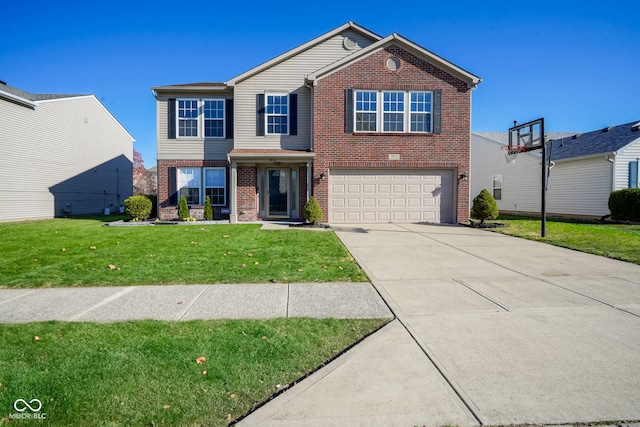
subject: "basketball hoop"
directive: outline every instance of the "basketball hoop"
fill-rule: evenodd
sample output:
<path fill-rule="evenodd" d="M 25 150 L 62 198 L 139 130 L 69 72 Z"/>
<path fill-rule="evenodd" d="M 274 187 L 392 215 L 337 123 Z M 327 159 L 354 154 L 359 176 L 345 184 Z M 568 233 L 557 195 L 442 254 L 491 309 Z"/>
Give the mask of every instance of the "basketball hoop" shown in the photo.
<path fill-rule="evenodd" d="M 522 152 L 526 152 L 527 151 L 525 147 L 525 146 L 520 145 L 510 146 L 507 145 L 500 148 L 502 149 L 505 156 L 506 162 L 510 164 L 514 164 L 516 160 L 517 155 Z"/>

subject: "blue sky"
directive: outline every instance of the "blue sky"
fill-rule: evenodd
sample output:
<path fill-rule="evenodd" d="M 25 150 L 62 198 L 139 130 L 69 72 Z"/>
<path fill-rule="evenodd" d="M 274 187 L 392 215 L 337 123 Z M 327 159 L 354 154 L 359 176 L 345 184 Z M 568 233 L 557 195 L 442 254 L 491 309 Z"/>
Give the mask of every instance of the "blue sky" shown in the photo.
<path fill-rule="evenodd" d="M 640 25 L 637 20 L 637 5 L 630 1 L 453 1 L 449 2 L 424 0 L 351 2 L 330 0 L 311 2 L 282 0 L 277 2 L 243 1 L 119 1 L 100 2 L 35 0 L 3 3 L 0 31 L 0 80 L 31 93 L 94 93 L 137 141 L 133 147 L 142 153 L 147 168 L 156 164 L 155 101 L 151 94 L 150 86 L 206 81 L 222 82 L 351 20 L 382 36 L 396 32 L 485 80 L 473 94 L 472 131 L 506 131 L 516 119 L 521 123 L 544 116 L 547 131 L 585 131 L 640 120 L 640 85 L 637 80 L 640 72 Z"/>

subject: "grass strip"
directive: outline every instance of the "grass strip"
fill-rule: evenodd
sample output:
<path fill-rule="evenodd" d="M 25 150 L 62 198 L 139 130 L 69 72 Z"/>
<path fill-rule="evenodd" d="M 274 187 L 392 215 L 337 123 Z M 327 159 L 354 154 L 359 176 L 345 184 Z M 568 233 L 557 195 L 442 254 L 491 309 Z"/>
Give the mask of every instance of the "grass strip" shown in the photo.
<path fill-rule="evenodd" d="M 178 284 L 253 283 L 280 282 L 343 282 L 366 281 L 367 277 L 333 232 L 317 232 L 305 230 L 261 230 L 259 224 L 233 225 L 226 224 L 206 225 L 138 227 L 108 227 L 97 219 L 56 219 L 52 220 L 0 224 L 0 287 L 35 287 Z"/>
<path fill-rule="evenodd" d="M 40 413 L 46 414 L 45 426 L 118 426 L 123 425 L 224 426 L 293 381 L 301 377 L 384 324 L 389 320 L 273 319 L 269 320 L 167 322 L 143 321 L 104 324 L 51 322 L 14 325 L 0 325 L 0 423 L 30 424 L 34 421 L 15 419 L 14 401 L 39 399 L 43 405 Z"/>
<path fill-rule="evenodd" d="M 633 263 L 640 264 L 640 225 L 622 224 L 601 224 L 597 223 L 571 220 L 553 219 L 548 219 L 546 225 L 546 238 L 540 237 L 541 223 L 540 219 L 509 216 L 500 216 L 497 221 L 506 224 L 506 228 L 496 228 L 490 230 L 523 238 L 544 242 L 563 247 Z"/>

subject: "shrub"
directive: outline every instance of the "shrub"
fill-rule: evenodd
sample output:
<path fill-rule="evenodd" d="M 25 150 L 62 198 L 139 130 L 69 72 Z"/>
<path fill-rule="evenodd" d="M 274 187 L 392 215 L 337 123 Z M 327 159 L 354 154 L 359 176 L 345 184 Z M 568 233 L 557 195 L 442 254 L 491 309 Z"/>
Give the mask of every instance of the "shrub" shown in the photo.
<path fill-rule="evenodd" d="M 150 199 L 145 196 L 139 195 L 128 197 L 124 202 L 125 213 L 129 215 L 133 221 L 144 221 L 148 219 L 152 209 L 152 203 Z"/>
<path fill-rule="evenodd" d="M 498 217 L 499 213 L 498 207 L 495 198 L 491 195 L 487 189 L 483 189 L 474 199 L 471 211 L 471 217 L 475 219 L 479 219 L 482 225 L 486 219 L 494 219 Z"/>
<path fill-rule="evenodd" d="M 149 217 L 151 218 L 155 218 L 158 216 L 157 203 L 157 195 L 155 194 L 148 194 L 144 196 L 147 197 L 152 203 L 152 207 L 151 212 Z"/>
<path fill-rule="evenodd" d="M 311 223 L 314 223 L 322 221 L 323 217 L 322 211 L 317 201 L 313 196 L 305 203 L 303 213 L 306 220 Z"/>
<path fill-rule="evenodd" d="M 189 210 L 187 202 L 185 197 L 184 196 L 180 196 L 178 207 L 178 219 L 181 221 L 185 221 L 189 216 Z"/>
<path fill-rule="evenodd" d="M 609 197 L 608 204 L 612 219 L 627 221 L 640 222 L 640 188 L 629 188 L 612 192 Z"/>
<path fill-rule="evenodd" d="M 213 210 L 209 196 L 206 196 L 205 200 L 204 211 L 204 219 L 207 220 L 212 220 L 213 218 Z"/>

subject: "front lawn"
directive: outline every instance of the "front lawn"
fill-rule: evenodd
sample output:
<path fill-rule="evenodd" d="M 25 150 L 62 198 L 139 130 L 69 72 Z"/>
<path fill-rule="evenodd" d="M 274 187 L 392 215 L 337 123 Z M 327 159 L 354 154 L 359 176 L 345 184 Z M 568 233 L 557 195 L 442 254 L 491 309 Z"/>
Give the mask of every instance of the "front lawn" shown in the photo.
<path fill-rule="evenodd" d="M 548 219 L 546 225 L 546 238 L 540 238 L 541 224 L 540 219 L 508 216 L 502 216 L 496 221 L 507 224 L 505 228 L 491 229 L 493 231 L 533 240 L 541 241 L 563 247 L 629 262 L 640 264 L 640 225 L 606 224 L 592 223 L 568 220 Z"/>
<path fill-rule="evenodd" d="M 37 287 L 172 284 L 259 283 L 274 282 L 314 282 L 367 281 L 366 276 L 333 232 L 314 232 L 306 230 L 260 230 L 259 224 L 237 225 L 222 224 L 206 225 L 135 227 L 108 227 L 98 219 L 56 219 L 52 220 L 0 224 L 0 287 Z"/>
<path fill-rule="evenodd" d="M 0 325 L 0 424 L 70 426 L 86 425 L 117 426 L 224 426 L 270 396 L 338 354 L 345 348 L 383 325 L 389 320 L 275 319 L 274 320 L 166 322 L 148 321 L 105 324 L 48 322 L 17 325 Z M 19 398 L 29 402 L 37 398 L 43 405 L 37 416 L 45 416 L 47 421 L 20 420 L 21 413 L 14 409 L 14 404 Z M 22 414 L 33 417 L 33 413 L 28 409 Z"/>

